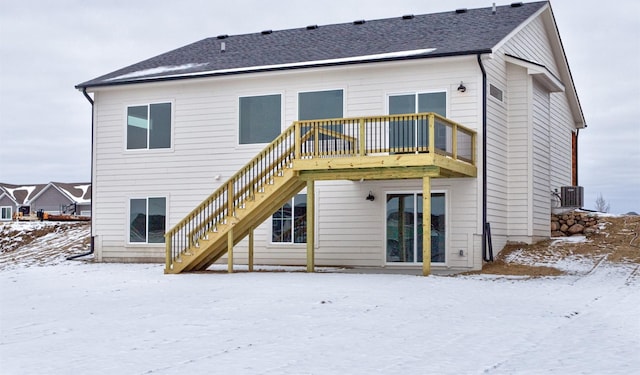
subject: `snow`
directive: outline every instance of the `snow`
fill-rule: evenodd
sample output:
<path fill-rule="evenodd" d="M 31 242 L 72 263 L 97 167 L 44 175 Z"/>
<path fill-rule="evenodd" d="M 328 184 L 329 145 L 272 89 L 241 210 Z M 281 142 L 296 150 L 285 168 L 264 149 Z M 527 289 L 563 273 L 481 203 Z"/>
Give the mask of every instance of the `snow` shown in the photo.
<path fill-rule="evenodd" d="M 400 58 L 423 55 L 433 52 L 437 48 L 428 48 L 426 49 L 410 50 L 387 53 L 330 59 L 268 65 L 224 69 L 187 73 L 180 74 L 164 75 L 163 78 L 187 77 L 205 75 L 221 74 L 243 72 L 265 70 L 291 68 L 298 67 L 344 63 L 377 60 Z M 193 68 L 208 64 L 188 64 L 177 67 L 162 67 L 143 70 L 126 74 L 108 79 L 107 81 L 126 79 L 143 79 L 149 75 Z"/>
<path fill-rule="evenodd" d="M 141 70 L 125 74 L 115 77 L 107 79 L 106 81 L 110 81 L 123 79 L 134 78 L 160 74 L 164 73 L 190 69 L 197 68 L 208 65 L 208 63 L 191 63 L 187 64 L 173 66 L 163 66 Z"/>
<path fill-rule="evenodd" d="M 36 186 L 22 186 L 14 188 L 10 188 L 5 186 L 4 189 L 13 197 L 14 201 L 18 201 L 15 195 L 15 192 L 21 190 L 26 190 L 27 192 L 25 200 L 25 202 L 29 200 L 29 198 L 33 192 L 36 188 Z"/>
<path fill-rule="evenodd" d="M 3 374 L 430 374 L 627 374 L 640 372 L 640 272 L 637 265 L 591 264 L 589 271 L 547 278 L 519 278 L 482 275 L 449 277 L 323 272 L 310 274 L 302 272 L 207 273 L 164 275 L 160 264 L 111 264 L 70 261 L 51 266 L 22 266 L 0 271 L 0 360 Z"/>
<path fill-rule="evenodd" d="M 80 204 L 90 203 L 92 201 L 89 199 L 83 199 L 91 185 L 89 184 L 84 184 L 82 185 L 78 185 L 72 186 L 76 189 L 78 189 L 82 191 L 81 196 L 78 197 L 62 187 L 57 187 L 61 190 L 69 197 L 74 200 L 75 203 Z"/>

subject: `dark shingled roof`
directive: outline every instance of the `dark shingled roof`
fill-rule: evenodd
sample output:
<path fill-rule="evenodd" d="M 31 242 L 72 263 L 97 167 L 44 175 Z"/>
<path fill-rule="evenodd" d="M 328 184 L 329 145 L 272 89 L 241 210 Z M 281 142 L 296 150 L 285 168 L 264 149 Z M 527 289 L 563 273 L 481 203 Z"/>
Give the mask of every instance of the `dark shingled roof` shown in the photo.
<path fill-rule="evenodd" d="M 491 8 L 470 9 L 465 12 L 452 11 L 432 14 L 339 24 L 239 35 L 208 38 L 149 59 L 77 85 L 79 89 L 91 87 L 184 78 L 301 67 L 285 65 L 307 62 L 307 66 L 332 65 L 373 61 L 424 58 L 483 53 L 487 52 L 548 2 L 518 3 L 498 7 L 494 15 Z M 433 51 L 397 56 L 381 56 L 348 61 L 325 61 L 425 49 L 434 49 Z M 225 51 L 220 51 L 223 42 Z"/>

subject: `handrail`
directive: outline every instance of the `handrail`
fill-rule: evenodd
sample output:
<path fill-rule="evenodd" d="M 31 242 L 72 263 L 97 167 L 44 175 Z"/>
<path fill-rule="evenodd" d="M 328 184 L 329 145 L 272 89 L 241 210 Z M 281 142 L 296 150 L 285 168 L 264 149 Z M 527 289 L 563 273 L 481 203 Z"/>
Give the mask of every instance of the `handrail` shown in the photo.
<path fill-rule="evenodd" d="M 301 159 L 335 157 L 347 157 L 402 153 L 420 153 L 431 152 L 475 165 L 476 161 L 476 132 L 435 113 L 410 114 L 374 116 L 296 121 L 201 203 L 165 233 L 166 255 L 166 271 L 170 270 L 174 262 L 193 246 L 197 246 L 198 240 L 206 236 L 207 232 L 216 230 L 217 226 L 235 215 L 236 208 L 240 207 L 266 185 L 282 170 L 293 164 L 294 159 Z"/>
<path fill-rule="evenodd" d="M 246 164 L 208 197 L 168 231 L 165 235 L 166 259 L 166 269 L 170 270 L 175 260 L 195 244 L 196 240 L 205 235 L 207 231 L 214 229 L 234 214 L 235 208 L 240 206 L 245 198 L 253 194 L 282 168 L 293 160 L 295 140 L 293 136 L 295 129 L 293 125 L 288 128 L 251 160 Z"/>

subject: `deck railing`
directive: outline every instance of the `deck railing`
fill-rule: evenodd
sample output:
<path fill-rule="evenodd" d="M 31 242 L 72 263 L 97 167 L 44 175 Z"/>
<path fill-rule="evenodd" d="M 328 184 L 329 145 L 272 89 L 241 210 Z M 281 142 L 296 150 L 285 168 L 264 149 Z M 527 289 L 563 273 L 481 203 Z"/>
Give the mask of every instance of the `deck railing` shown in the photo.
<path fill-rule="evenodd" d="M 174 262 L 191 247 L 197 245 L 199 239 L 205 237 L 209 231 L 215 231 L 219 225 L 234 216 L 235 210 L 260 191 L 283 169 L 291 165 L 295 159 L 350 157 L 358 157 L 407 153 L 428 153 L 432 149 L 436 153 L 475 165 L 476 132 L 434 113 L 396 115 L 302 121 L 296 121 L 256 156 L 165 234 L 166 254 L 166 269 L 170 270 Z"/>
<path fill-rule="evenodd" d="M 428 153 L 431 149 L 436 153 L 475 165 L 475 143 L 476 132 L 435 113 L 410 114 L 319 120 L 298 121 L 294 123 L 296 134 L 296 159 L 382 155 L 405 153 Z"/>

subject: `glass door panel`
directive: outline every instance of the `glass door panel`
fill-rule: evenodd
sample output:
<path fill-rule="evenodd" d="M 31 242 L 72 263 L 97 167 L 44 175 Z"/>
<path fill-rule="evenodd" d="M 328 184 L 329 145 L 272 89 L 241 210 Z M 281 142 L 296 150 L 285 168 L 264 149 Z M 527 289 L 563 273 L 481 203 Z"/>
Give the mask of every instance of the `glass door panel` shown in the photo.
<path fill-rule="evenodd" d="M 387 227 L 386 262 L 391 263 L 395 262 L 402 263 L 423 263 L 422 253 L 423 249 L 423 194 L 387 194 Z M 441 263 L 445 261 L 446 232 L 445 223 L 445 193 L 432 193 L 431 198 L 432 211 L 431 216 L 431 262 Z"/>

